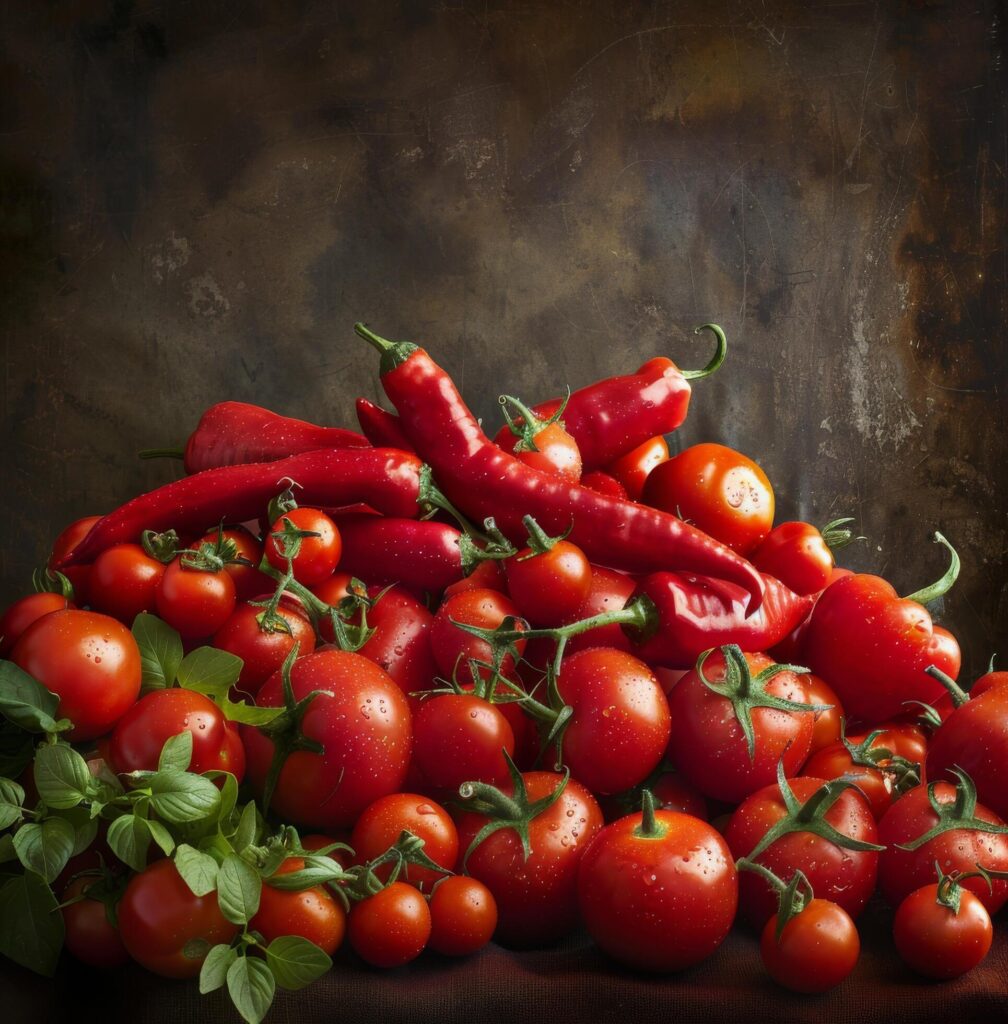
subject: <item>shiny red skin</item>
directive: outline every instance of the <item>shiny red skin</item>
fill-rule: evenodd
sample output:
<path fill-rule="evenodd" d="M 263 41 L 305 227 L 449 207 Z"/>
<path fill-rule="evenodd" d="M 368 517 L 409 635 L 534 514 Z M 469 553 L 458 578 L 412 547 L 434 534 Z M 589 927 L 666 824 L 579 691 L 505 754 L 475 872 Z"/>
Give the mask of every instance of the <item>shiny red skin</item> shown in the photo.
<path fill-rule="evenodd" d="M 794 628 L 790 634 L 774 646 L 767 652 L 779 662 L 805 665 L 804 644 L 812 611 L 822 592 L 818 594 L 813 595 L 813 605 L 804 619 Z M 828 586 L 840 579 L 854 575 L 851 570 L 839 568 L 833 568 Z"/>
<path fill-rule="evenodd" d="M 655 781 L 648 784 L 648 788 L 652 795 L 656 809 L 674 811 L 694 817 L 705 821 L 709 820 L 709 811 L 706 799 L 679 775 L 670 770 L 665 772 Z M 628 794 L 616 794 L 612 796 L 600 798 L 600 805 L 603 810 L 607 823 L 636 812 L 639 802 L 636 797 L 631 805 L 627 800 Z"/>
<path fill-rule="evenodd" d="M 491 630 L 498 627 L 506 617 L 520 617 L 519 609 L 510 598 L 494 590 L 469 590 L 451 596 L 442 603 L 435 614 L 429 635 L 433 655 L 440 673 L 450 680 L 457 669 L 460 681 L 470 678 L 466 662 L 469 657 L 486 662 L 492 662 L 491 648 L 486 642 L 456 627 L 454 621 Z M 509 655 L 501 662 L 501 670 L 505 675 L 514 671 L 514 659 Z M 519 654 L 524 651 L 525 641 L 519 641 L 516 645 Z"/>
<path fill-rule="evenodd" d="M 513 759 L 520 768 L 532 767 L 539 754 L 541 746 L 538 729 L 534 720 L 522 708 L 519 702 L 502 700 L 510 690 L 500 681 L 496 688 L 494 706 L 503 716 L 511 728 L 514 738 L 514 750 Z M 464 693 L 474 693 L 476 683 L 471 682 L 460 684 Z M 489 675 L 484 671 L 483 675 Z"/>
<path fill-rule="evenodd" d="M 682 517 L 743 556 L 752 554 L 769 534 L 773 522 L 775 502 L 773 490 L 765 473 L 755 462 L 739 452 L 719 444 L 701 443 L 686 449 L 659 466 L 648 476 L 640 499 L 648 505 Z"/>
<path fill-rule="evenodd" d="M 300 891 L 284 890 L 273 887 L 267 877 L 262 886 L 258 911 L 249 921 L 249 930 L 261 933 L 267 945 L 279 936 L 296 935 L 311 941 L 330 957 L 342 943 L 346 929 L 346 914 L 341 903 L 322 886 L 314 886 Z M 304 858 L 290 857 L 285 860 L 275 874 L 280 875 L 304 868 Z"/>
<path fill-rule="evenodd" d="M 445 588 L 443 598 L 446 599 L 456 594 L 475 589 L 489 589 L 505 593 L 507 588 L 505 574 L 500 562 L 495 560 L 489 560 L 480 563 L 469 576 L 452 584 Z"/>
<path fill-rule="evenodd" d="M 175 558 L 166 568 L 157 588 L 155 597 L 157 615 L 177 631 L 184 639 L 193 640 L 212 635 L 225 623 L 235 609 L 236 599 L 234 584 L 230 576 L 224 571 L 210 571 L 185 568 L 179 558 Z"/>
<path fill-rule="evenodd" d="M 667 444 L 663 436 L 653 436 L 607 465 L 605 471 L 620 483 L 631 501 L 641 501 L 646 480 L 655 469 L 669 460 L 670 454 Z"/>
<path fill-rule="evenodd" d="M 151 691 L 134 704 L 118 721 L 109 741 L 110 766 L 117 775 L 139 770 L 153 771 L 157 769 L 159 756 L 166 740 L 186 730 L 193 736 L 193 754 L 188 771 L 199 774 L 212 770 L 231 772 L 240 784 L 245 774 L 245 754 L 237 728 L 226 719 L 218 706 L 207 697 L 194 691 L 178 688 Z"/>
<path fill-rule="evenodd" d="M 671 727 L 669 705 L 664 693 L 648 666 L 625 652 L 603 648 L 593 648 L 563 659 L 557 687 L 563 701 L 574 710 L 563 734 L 563 760 L 577 779 L 595 794 L 612 794 L 631 788 L 644 780 L 658 765 L 668 745 Z"/>
<path fill-rule="evenodd" d="M 70 718 L 75 727 L 63 736 L 73 741 L 92 740 L 108 731 L 137 700 L 141 682 L 141 662 L 138 648 L 130 631 L 115 619 L 95 612 L 69 609 L 50 613 L 35 621 L 21 636 L 11 653 L 11 660 L 61 699 L 55 716 Z"/>
<path fill-rule="evenodd" d="M 39 592 L 27 595 L 12 603 L 5 611 L 0 619 L 0 658 L 9 658 L 18 639 L 35 621 L 52 612 L 76 608 L 77 605 L 60 594 L 48 592 Z"/>
<path fill-rule="evenodd" d="M 413 887 L 403 882 L 395 882 L 373 896 L 353 905 L 349 914 L 348 929 L 350 943 L 359 956 L 373 966 L 385 968 L 397 967 L 414 960 L 425 948 L 431 933 L 431 916 L 426 899 Z"/>
<path fill-rule="evenodd" d="M 269 563 L 281 572 L 287 571 L 288 562 L 273 535 L 282 533 L 286 522 L 296 529 L 315 533 L 319 535 L 302 537 L 299 551 L 291 561 L 294 578 L 305 586 L 312 586 L 331 576 L 340 560 L 342 552 L 342 540 L 340 532 L 333 520 L 323 512 L 315 508 L 299 507 L 282 514 L 272 525 L 272 530 L 264 545 L 264 552 Z"/>
<path fill-rule="evenodd" d="M 582 475 L 580 482 L 582 486 L 601 494 L 621 500 L 628 500 L 629 496 L 623 484 L 613 476 L 605 472 L 596 470 Z"/>
<path fill-rule="evenodd" d="M 549 626 L 571 621 L 585 602 L 591 590 L 592 569 L 585 555 L 579 548 L 567 541 L 560 540 L 550 550 L 536 554 L 526 546 L 504 563 L 508 592 L 522 616 L 534 626 Z"/>
<path fill-rule="evenodd" d="M 855 924 L 847 912 L 832 901 L 813 898 L 800 913 L 788 921 L 778 937 L 776 916 L 770 918 L 763 929 L 760 945 L 761 957 L 768 972 L 777 983 L 790 990 L 809 994 L 825 992 L 841 983 L 855 968 L 860 952 L 860 940 Z"/>
<path fill-rule="evenodd" d="M 791 521 L 779 524 L 770 531 L 752 555 L 752 562 L 760 571 L 774 576 L 796 593 L 804 595 L 816 593 L 824 589 L 828 583 L 835 564 L 832 552 L 817 528 L 805 522 Z"/>
<path fill-rule="evenodd" d="M 524 465 L 575 484 L 579 482 L 582 470 L 582 459 L 576 442 L 560 423 L 555 422 L 545 426 L 534 435 L 535 450 L 518 449 L 520 439 L 506 428 L 511 437 L 506 439 L 502 430 L 494 442 Z"/>
<path fill-rule="evenodd" d="M 508 770 L 503 751 L 513 757 L 515 745 L 513 730 L 499 707 L 471 694 L 445 694 L 424 699 L 414 719 L 414 757 L 426 781 L 436 789 L 453 791 L 466 781 L 478 781 L 499 784 L 508 779 Z"/>
<path fill-rule="evenodd" d="M 610 956 L 636 970 L 667 972 L 682 970 L 708 957 L 720 946 L 731 927 L 737 909 L 738 881 L 733 859 L 722 837 L 707 822 L 672 811 L 655 811 L 657 836 L 638 836 L 643 818 L 638 812 L 608 825 L 592 839 L 581 860 L 578 871 L 579 904 L 583 920 L 594 941 Z"/>
<path fill-rule="evenodd" d="M 958 914 L 937 902 L 938 884 L 924 885 L 907 896 L 897 909 L 893 923 L 893 939 L 900 957 L 916 972 L 928 978 L 947 980 L 959 977 L 977 966 L 987 956 L 993 941 L 993 928 L 990 915 L 980 900 L 968 890 L 961 893 Z"/>
<path fill-rule="evenodd" d="M 974 683 L 969 692 L 971 699 L 977 697 L 991 689 L 998 688 L 1008 683 L 1008 671 L 991 671 L 978 678 Z"/>
<path fill-rule="evenodd" d="M 219 909 L 216 890 L 203 897 L 196 897 L 176 869 L 172 860 L 166 858 L 155 862 L 131 879 L 118 905 L 118 920 L 121 939 L 131 957 L 151 972 L 167 978 L 189 978 L 198 976 L 207 953 L 212 946 L 230 942 L 238 932 L 238 927 L 226 920 Z"/>
<path fill-rule="evenodd" d="M 878 891 L 895 908 L 912 892 L 935 878 L 934 864 L 937 860 L 943 872 L 975 872 L 977 863 L 986 868 L 998 871 L 1008 871 L 1008 836 L 961 829 L 950 830 L 932 839 L 914 851 L 900 849 L 898 844 L 911 842 L 931 829 L 939 821 L 928 800 L 926 786 L 919 786 L 902 795 L 879 821 L 879 841 L 888 848 L 879 855 Z M 992 916 L 1008 901 L 1008 881 L 995 878 L 990 889 L 981 877 L 964 879 L 962 886 L 974 893 Z M 955 789 L 950 783 L 938 782 L 934 791 L 940 804 L 951 803 L 955 798 Z M 981 820 L 1000 825 L 1006 824 L 1001 817 L 979 802 L 974 815 Z"/>
<path fill-rule="evenodd" d="M 810 755 L 839 741 L 841 736 L 841 727 L 844 717 L 844 711 L 839 698 L 832 689 L 819 677 L 809 672 L 805 677 L 809 703 L 821 705 L 829 705 L 828 710 L 815 711 L 812 741 L 810 749 Z"/>
<path fill-rule="evenodd" d="M 103 902 L 85 897 L 79 901 L 63 907 L 61 911 L 65 929 L 64 947 L 74 957 L 89 966 L 101 969 L 109 969 L 122 966 L 129 961 L 129 954 L 124 946 L 117 927 L 110 922 Z M 62 892 L 61 902 L 65 903 L 79 896 L 97 881 L 97 876 L 81 876 L 71 881 Z"/>
<path fill-rule="evenodd" d="M 645 595 L 654 603 L 658 618 L 657 629 L 646 639 L 633 645 L 633 652 L 648 663 L 673 668 L 692 668 L 702 651 L 728 644 L 735 644 L 748 651 L 765 651 L 787 636 L 807 615 L 812 606 L 813 598 L 796 595 L 773 577 L 763 575 L 764 599 L 758 610 L 747 616 L 746 610 L 748 595 L 742 588 L 721 580 L 673 573 L 653 573 L 639 582 L 636 593 Z"/>
<path fill-rule="evenodd" d="M 364 398 L 358 398 L 355 404 L 356 414 L 363 433 L 374 446 L 394 448 L 413 453 L 413 448 L 399 421 L 399 417 Z"/>
<path fill-rule="evenodd" d="M 420 510 L 417 504 L 420 462 L 416 457 L 397 450 L 364 448 L 313 451 L 274 462 L 222 467 L 187 476 L 135 498 L 101 519 L 79 544 L 57 562 L 56 568 L 93 561 L 104 550 L 115 543 L 134 542 L 146 528 L 160 532 L 174 527 L 180 534 L 204 532 L 210 523 L 253 521 L 291 479 L 299 482 L 298 499 L 305 504 L 333 508 L 363 503 L 388 516 L 417 517 Z"/>
<path fill-rule="evenodd" d="M 333 695 L 321 694 L 309 705 L 301 724 L 304 735 L 324 745 L 324 754 L 302 751 L 292 752 L 281 771 L 270 809 L 283 820 L 322 829 L 351 826 L 364 808 L 380 797 L 397 791 L 404 781 L 411 756 L 412 726 L 408 702 L 392 679 L 368 658 L 328 647 L 298 660 L 292 668 L 291 681 L 296 700 L 315 690 L 330 690 Z M 247 756 L 249 779 L 257 793 L 261 794 L 273 752 L 273 743 L 257 729 L 243 725 L 241 733 Z M 279 671 L 265 683 L 255 699 L 258 706 L 282 706 L 282 681 Z"/>
<path fill-rule="evenodd" d="M 871 729 L 879 733 L 872 744 L 873 748 L 883 747 L 891 751 L 894 756 L 900 756 L 913 763 L 923 765 L 926 759 L 929 742 L 929 738 L 922 728 L 913 721 L 893 720 Z M 860 744 L 870 733 L 865 730 L 856 730 L 847 732 L 848 740 L 855 745 Z"/>
<path fill-rule="evenodd" d="M 69 552 L 76 548 L 88 534 L 93 526 L 103 517 L 99 516 L 88 516 L 71 523 L 56 538 L 47 562 L 47 569 L 54 570 Z M 74 588 L 74 599 L 77 606 L 83 606 L 88 604 L 90 596 L 88 587 L 91 573 L 91 565 L 81 564 L 69 567 L 61 567 L 60 571 L 67 576 Z M 125 539 L 134 542 L 139 534 Z"/>
<path fill-rule="evenodd" d="M 269 677 L 278 671 L 295 643 L 299 644 L 298 658 L 312 653 L 315 648 L 315 633 L 299 602 L 284 595 L 277 609 L 278 615 L 289 625 L 290 633 L 279 630 L 268 632 L 261 628 L 258 619 L 265 609 L 242 601 L 213 636 L 212 647 L 229 652 L 242 659 L 243 664 L 237 685 L 240 690 L 254 696 Z M 261 600 L 267 600 L 269 595 L 262 595 Z"/>
<path fill-rule="evenodd" d="M 446 878 L 438 884 L 431 896 L 429 905 L 432 925 L 428 947 L 436 952 L 448 956 L 468 956 L 487 945 L 492 938 L 498 919 L 496 903 L 490 890 L 478 880 L 461 874 Z"/>
<path fill-rule="evenodd" d="M 459 854 L 458 835 L 454 821 L 441 805 L 427 797 L 413 793 L 396 793 L 380 798 L 364 810 L 354 826 L 349 845 L 355 850 L 357 863 L 363 863 L 384 854 L 399 838 L 406 829 L 424 841 L 423 851 L 426 856 L 449 871 L 454 870 Z M 399 878 L 429 893 L 435 883 L 447 876 L 443 873 L 408 862 L 399 874 Z M 376 870 L 383 882 L 389 875 L 392 865 L 383 865 Z"/>
<path fill-rule="evenodd" d="M 593 564 L 589 592 L 579 608 L 567 617 L 566 622 L 580 621 L 607 612 L 619 610 L 624 606 L 636 590 L 636 582 L 631 576 Z M 606 647 L 630 652 L 633 648 L 630 639 L 619 625 L 612 624 L 592 629 L 572 637 L 568 640 L 565 651 L 568 656 L 582 650 L 594 647 Z"/>
<path fill-rule="evenodd" d="M 743 732 L 728 699 L 707 688 L 695 670 L 686 674 L 673 690 L 669 702 L 672 728 L 668 747 L 670 758 L 684 778 L 707 797 L 735 804 L 775 780 L 778 761 L 782 761 L 786 777 L 797 775 L 809 752 L 814 722 L 813 712 L 787 711 L 763 707 L 754 707 L 751 714 L 755 741 L 751 759 Z M 765 686 L 769 695 L 808 704 L 805 677 L 786 671 L 773 676 Z M 722 682 L 725 677 L 725 661 L 720 651 L 714 651 L 703 665 L 704 674 L 711 682 Z M 751 675 L 755 676 L 775 663 L 764 654 L 744 654 Z"/>
<path fill-rule="evenodd" d="M 804 642 L 805 664 L 826 681 L 839 696 L 849 716 L 870 725 L 878 723 L 907 711 L 906 702 L 913 700 L 932 702 L 946 693 L 941 684 L 923 672 L 932 663 L 955 679 L 961 667 L 957 644 L 955 651 L 947 649 L 944 638 L 936 641 L 930 615 L 925 608 L 914 601 L 899 598 L 892 586 L 879 577 L 858 573 L 831 584 L 819 598 L 812 613 Z"/>
<path fill-rule="evenodd" d="M 89 585 L 90 605 L 96 610 L 115 617 L 129 626 L 141 612 L 154 612 L 157 588 L 165 572 L 165 564 L 147 555 L 140 544 L 118 544 L 104 551 L 93 563 Z"/>
<path fill-rule="evenodd" d="M 257 570 L 262 558 L 263 548 L 261 543 L 249 530 L 242 526 L 224 528 L 222 538 L 233 542 L 236 549 L 236 556 L 247 560 L 251 565 L 244 565 L 236 562 L 225 565 L 224 570 L 231 578 L 234 583 L 238 601 L 248 601 L 261 595 L 270 593 L 276 589 L 276 581 Z M 212 530 L 200 538 L 193 546 L 198 549 L 202 543 L 216 544 L 217 539 L 217 530 Z"/>
<path fill-rule="evenodd" d="M 808 833 L 790 833 L 778 839 L 756 859 L 780 878 L 790 879 L 797 869 L 803 870 L 817 896 L 837 903 L 856 920 L 875 888 L 879 856 L 877 852 L 844 849 Z M 724 834 L 734 858 L 748 856 L 769 828 L 786 815 L 786 809 L 776 783 L 749 796 L 732 814 Z M 879 842 L 878 831 L 867 801 L 857 789 L 848 789 L 842 793 L 825 816 L 825 820 L 849 837 L 873 843 Z M 762 878 L 750 872 L 743 872 L 740 881 L 740 915 L 758 929 L 777 911 L 777 895 Z M 824 780 L 803 776 L 788 781 L 795 795 L 802 804 L 823 784 Z"/>
<path fill-rule="evenodd" d="M 842 778 L 855 784 L 867 800 L 876 821 L 880 820 L 892 804 L 894 794 L 892 776 L 880 769 L 855 764 L 848 750 L 840 741 L 814 753 L 805 763 L 802 769 L 803 773 L 818 778 L 832 780 Z"/>
<path fill-rule="evenodd" d="M 596 801 L 587 789 L 571 777 L 559 798 L 529 824 L 531 855 L 525 860 L 520 839 L 512 829 L 500 829 L 486 838 L 469 856 L 464 870 L 488 886 L 499 908 L 496 940 L 507 946 L 530 947 L 551 943 L 574 929 L 578 924 L 577 867 L 588 843 L 603 828 L 603 815 Z M 555 772 L 522 772 L 530 803 L 552 794 L 564 778 Z M 456 817 L 462 857 L 487 821 L 485 815 L 462 811 Z M 508 796 L 514 792 L 510 782 L 499 788 Z"/>

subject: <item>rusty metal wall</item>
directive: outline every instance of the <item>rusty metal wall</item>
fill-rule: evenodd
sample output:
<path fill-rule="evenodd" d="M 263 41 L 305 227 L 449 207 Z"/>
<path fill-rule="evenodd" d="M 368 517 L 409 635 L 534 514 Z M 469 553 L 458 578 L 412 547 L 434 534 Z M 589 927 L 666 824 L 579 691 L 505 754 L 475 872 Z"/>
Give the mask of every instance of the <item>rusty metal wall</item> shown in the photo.
<path fill-rule="evenodd" d="M 349 329 L 361 317 L 388 335 L 422 339 L 455 374 L 477 410 L 493 418 L 500 389 L 535 399 L 634 367 L 658 351 L 695 366 L 708 355 L 688 329 L 711 318 L 725 325 L 732 347 L 725 369 L 698 387 L 682 444 L 715 438 L 759 458 L 776 486 L 781 514 L 820 520 L 850 512 L 869 539 L 845 561 L 885 572 L 904 593 L 941 574 L 943 557 L 926 539 L 937 525 L 960 547 L 965 568 L 945 611 L 975 667 L 1006 640 L 1005 292 L 1006 122 L 1000 5 L 992 0 L 905 3 L 570 0 L 566 2 L 156 2 L 8 3 L 2 4 L 0 94 L 3 429 L 0 493 L 2 599 L 19 594 L 58 528 L 77 516 L 102 511 L 170 477 L 173 467 L 137 462 L 134 451 L 183 439 L 207 403 L 237 397 L 324 422 L 350 423 L 354 396 L 377 394 L 374 358 Z"/>

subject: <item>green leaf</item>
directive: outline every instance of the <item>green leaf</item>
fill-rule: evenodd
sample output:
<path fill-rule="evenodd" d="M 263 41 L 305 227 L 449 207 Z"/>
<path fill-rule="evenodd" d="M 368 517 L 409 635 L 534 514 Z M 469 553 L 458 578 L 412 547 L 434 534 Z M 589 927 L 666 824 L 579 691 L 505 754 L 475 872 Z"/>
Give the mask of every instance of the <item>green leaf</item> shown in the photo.
<path fill-rule="evenodd" d="M 201 994 L 206 994 L 222 987 L 225 983 L 229 969 L 238 957 L 237 950 L 226 944 L 220 944 L 211 948 L 202 966 L 199 977 L 199 990 Z"/>
<path fill-rule="evenodd" d="M 42 744 L 36 753 L 34 767 L 34 780 L 40 796 L 47 806 L 57 809 L 68 809 L 78 806 L 88 795 L 92 782 L 92 778 L 86 762 L 82 756 L 66 743 Z"/>
<path fill-rule="evenodd" d="M 151 838 L 147 820 L 132 814 L 126 814 L 112 821 L 107 831 L 107 842 L 116 856 L 134 870 L 141 871 L 146 867 L 146 856 Z"/>
<path fill-rule="evenodd" d="M 147 613 L 140 613 L 133 622 L 132 632 L 140 651 L 142 676 L 142 692 L 171 687 L 175 682 L 180 664 L 183 659 L 183 646 L 179 634 L 166 623 L 155 616 Z"/>
<path fill-rule="evenodd" d="M 300 936 L 288 935 L 278 937 L 271 942 L 266 950 L 266 961 L 272 972 L 277 984 L 286 989 L 294 990 L 303 988 L 325 974 L 332 966 L 331 958 L 316 944 Z"/>
<path fill-rule="evenodd" d="M 238 797 L 238 786 L 236 777 L 230 772 L 220 773 L 224 780 L 220 790 L 220 800 L 219 817 L 222 822 L 226 821 L 235 809 Z M 218 776 L 214 773 L 209 774 L 215 781 Z"/>
<path fill-rule="evenodd" d="M 60 812 L 58 816 L 68 821 L 74 831 L 74 845 L 72 855 L 75 856 L 91 846 L 97 834 L 98 828 L 98 821 L 91 816 L 89 807 L 79 806 L 74 808 Z"/>
<path fill-rule="evenodd" d="M 14 847 L 12 834 L 7 833 L 0 836 L 0 864 L 18 859 Z"/>
<path fill-rule="evenodd" d="M 241 853 L 256 841 L 259 831 L 259 814 L 258 809 L 254 801 L 250 801 L 243 809 L 236 829 L 231 841 L 236 853 Z"/>
<path fill-rule="evenodd" d="M 144 785 L 151 791 L 151 805 L 159 816 L 169 822 L 181 824 L 209 818 L 216 814 L 220 805 L 220 792 L 211 780 L 191 773 L 171 771 L 155 773 L 144 780 Z"/>
<path fill-rule="evenodd" d="M 227 856 L 219 868 L 217 880 L 218 902 L 222 913 L 227 920 L 237 925 L 245 925 L 258 911 L 261 893 L 262 881 L 255 869 L 237 855 Z"/>
<path fill-rule="evenodd" d="M 260 707 L 243 702 L 235 702 L 225 696 L 217 700 L 218 705 L 226 718 L 237 723 L 255 726 L 261 726 L 269 723 L 284 713 L 286 709 L 282 707 Z"/>
<path fill-rule="evenodd" d="M 23 803 L 25 798 L 24 788 L 9 778 L 0 778 L 0 832 L 21 819 Z"/>
<path fill-rule="evenodd" d="M 158 772 L 183 772 L 187 771 L 191 763 L 193 747 L 193 734 L 186 729 L 166 741 L 159 756 Z"/>
<path fill-rule="evenodd" d="M 201 897 L 208 895 L 217 887 L 218 865 L 213 857 L 196 849 L 188 844 L 182 844 L 177 847 L 174 860 L 176 868 L 194 895 Z M 223 983 L 223 976 L 221 980 L 216 987 Z"/>
<path fill-rule="evenodd" d="M 180 686 L 198 692 L 215 699 L 225 698 L 231 688 L 238 680 L 243 664 L 243 660 L 228 652 L 209 647 L 200 647 L 187 654 L 178 668 L 177 680 Z"/>
<path fill-rule="evenodd" d="M 166 827 L 157 821 L 152 819 L 147 821 L 147 826 L 151 836 L 154 841 L 166 856 L 170 856 L 175 848 L 175 841 Z"/>
<path fill-rule="evenodd" d="M 60 873 L 73 853 L 75 838 L 73 826 L 67 821 L 58 817 L 50 817 L 41 822 L 22 825 L 14 835 L 13 842 L 18 858 L 27 870 L 35 872 L 48 882 L 53 881 Z"/>
<path fill-rule="evenodd" d="M 328 856 L 304 856 L 305 867 L 298 870 L 270 876 L 269 885 L 273 888 L 289 891 L 298 891 L 337 880 L 343 877 L 345 872 L 338 862 Z"/>
<path fill-rule="evenodd" d="M 58 903 L 49 886 L 41 876 L 30 870 L 6 881 L 0 889 L 0 922 L 4 923 L 0 931 L 0 954 L 37 973 L 51 977 L 55 971 L 64 936 L 63 915 L 57 911 Z"/>
<path fill-rule="evenodd" d="M 275 991 L 275 981 L 269 968 L 261 959 L 239 955 L 228 969 L 226 977 L 228 990 L 235 1007 L 247 1024 L 260 1024 L 272 1004 Z"/>
<path fill-rule="evenodd" d="M 21 729 L 6 718 L 0 717 L 0 776 L 16 779 L 31 762 L 34 752 L 35 737 Z"/>
<path fill-rule="evenodd" d="M 71 727 L 67 719 L 55 720 L 60 700 L 12 661 L 0 660 L 0 713 L 21 729 L 34 733 L 58 732 Z"/>

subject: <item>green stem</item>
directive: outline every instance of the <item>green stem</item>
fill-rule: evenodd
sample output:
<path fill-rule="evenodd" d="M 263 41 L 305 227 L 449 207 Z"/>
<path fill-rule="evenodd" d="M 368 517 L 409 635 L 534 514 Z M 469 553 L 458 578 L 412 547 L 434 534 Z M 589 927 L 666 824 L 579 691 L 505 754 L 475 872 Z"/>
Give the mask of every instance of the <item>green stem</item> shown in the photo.
<path fill-rule="evenodd" d="M 699 370 L 690 370 L 680 371 L 683 378 L 687 380 L 701 379 L 711 375 L 718 370 L 724 361 L 727 350 L 727 343 L 725 335 L 720 326 L 709 322 L 694 329 L 694 334 L 698 335 L 705 330 L 709 330 L 714 334 L 717 344 L 715 352 L 712 358 L 706 366 Z"/>
<path fill-rule="evenodd" d="M 141 450 L 138 454 L 139 458 L 147 460 L 161 458 L 165 458 L 184 459 L 185 451 L 183 447 L 173 447 L 171 448 L 158 448 Z"/>
<path fill-rule="evenodd" d="M 356 322 L 354 325 L 354 331 L 362 338 L 366 340 L 378 351 L 383 354 L 391 349 L 394 343 L 378 335 L 367 327 L 363 322 Z"/>
<path fill-rule="evenodd" d="M 942 684 L 951 696 L 953 703 L 956 708 L 969 701 L 969 694 L 965 691 L 948 675 L 933 665 L 929 665 L 924 672 Z"/>
<path fill-rule="evenodd" d="M 914 601 L 920 604 L 925 605 L 945 595 L 951 588 L 958 578 L 961 564 L 960 559 L 955 549 L 941 533 L 936 531 L 933 538 L 934 543 L 939 543 L 946 547 L 950 554 L 951 558 L 949 567 L 942 577 L 934 583 L 909 595 L 904 599 Z"/>
<path fill-rule="evenodd" d="M 664 837 L 668 830 L 657 822 L 653 795 L 649 789 L 645 788 L 642 793 L 642 803 L 641 807 L 642 815 L 641 823 L 633 830 L 634 837 L 645 839 L 658 839 Z"/>

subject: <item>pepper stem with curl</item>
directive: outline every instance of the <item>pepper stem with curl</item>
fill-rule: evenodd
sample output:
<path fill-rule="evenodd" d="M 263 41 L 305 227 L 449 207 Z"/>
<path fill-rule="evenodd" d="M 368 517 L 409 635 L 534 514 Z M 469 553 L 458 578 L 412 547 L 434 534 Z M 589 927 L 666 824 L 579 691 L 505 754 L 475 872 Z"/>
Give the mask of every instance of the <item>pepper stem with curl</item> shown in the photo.
<path fill-rule="evenodd" d="M 727 342 L 726 337 L 721 327 L 713 323 L 709 323 L 694 328 L 694 334 L 698 335 L 705 330 L 709 330 L 715 337 L 717 346 L 713 356 L 706 366 L 698 370 L 680 370 L 681 376 L 687 380 L 701 379 L 711 375 L 718 370 L 724 361 L 727 350 Z"/>
<path fill-rule="evenodd" d="M 959 575 L 961 566 L 960 559 L 955 549 L 951 544 L 941 533 L 936 531 L 933 536 L 933 542 L 943 545 L 948 551 L 950 555 L 950 563 L 948 568 L 941 578 L 929 586 L 921 589 L 909 595 L 904 599 L 914 601 L 920 604 L 925 605 L 945 595 L 955 583 Z"/>

